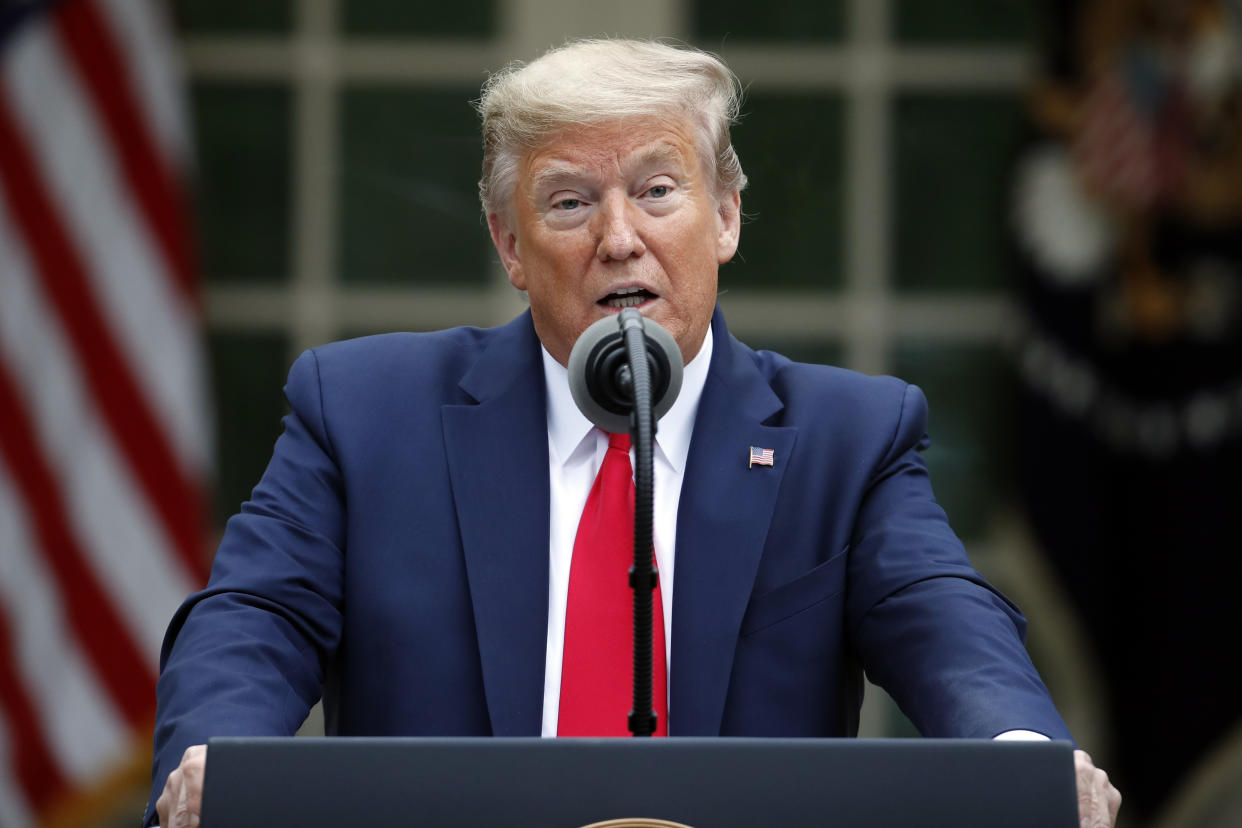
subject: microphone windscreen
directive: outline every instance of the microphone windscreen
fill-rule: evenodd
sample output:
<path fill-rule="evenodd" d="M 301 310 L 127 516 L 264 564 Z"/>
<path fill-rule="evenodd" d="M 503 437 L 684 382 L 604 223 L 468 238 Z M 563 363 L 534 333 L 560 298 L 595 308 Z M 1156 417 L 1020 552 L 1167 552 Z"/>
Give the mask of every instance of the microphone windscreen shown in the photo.
<path fill-rule="evenodd" d="M 628 433 L 631 402 L 626 404 L 629 394 L 616 388 L 616 377 L 612 367 L 626 363 L 626 353 L 618 315 L 610 315 L 598 320 L 586 329 L 573 346 L 568 363 L 569 384 L 574 401 L 587 419 L 603 430 L 614 433 Z M 649 363 L 653 368 L 653 380 L 657 374 L 667 374 L 667 381 L 653 381 L 653 417 L 657 421 L 671 408 L 681 388 L 683 368 L 681 352 L 674 338 L 664 327 L 645 316 L 642 321 Z"/>

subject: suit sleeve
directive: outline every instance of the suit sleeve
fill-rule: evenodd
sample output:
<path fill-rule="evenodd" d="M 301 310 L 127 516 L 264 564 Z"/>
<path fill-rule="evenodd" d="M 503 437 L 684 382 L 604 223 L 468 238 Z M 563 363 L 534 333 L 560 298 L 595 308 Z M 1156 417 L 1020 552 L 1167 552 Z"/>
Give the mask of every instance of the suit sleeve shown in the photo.
<path fill-rule="evenodd" d="M 172 620 L 162 648 L 154 747 L 153 788 L 144 824 L 154 820 L 154 802 L 187 747 L 217 736 L 293 735 L 319 697 L 326 666 L 340 639 L 345 523 L 343 485 L 324 418 L 316 354 L 307 351 L 294 363 L 284 392 L 291 408 L 267 469 L 251 497 L 227 525 L 206 589 L 187 598 Z"/>
<path fill-rule="evenodd" d="M 1017 608 L 976 573 L 932 493 L 925 461 L 927 406 L 923 393 L 915 386 L 906 386 L 892 441 L 873 474 L 859 511 L 852 543 L 849 607 L 853 638 L 870 680 L 885 688 L 924 736 L 990 738 L 1008 729 L 1030 729 L 1058 739 L 1071 737 L 1024 647 L 1025 621 Z"/>

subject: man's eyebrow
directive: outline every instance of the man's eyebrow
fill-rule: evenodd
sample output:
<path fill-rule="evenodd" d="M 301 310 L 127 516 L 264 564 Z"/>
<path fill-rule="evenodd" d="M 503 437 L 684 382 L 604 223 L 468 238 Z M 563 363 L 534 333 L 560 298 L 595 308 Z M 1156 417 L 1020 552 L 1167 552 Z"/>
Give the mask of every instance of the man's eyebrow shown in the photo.
<path fill-rule="evenodd" d="M 580 182 L 586 175 L 582 170 L 571 167 L 557 166 L 552 166 L 539 170 L 533 177 L 533 192 L 543 192 L 564 185 Z"/>
<path fill-rule="evenodd" d="M 674 164 L 680 168 L 684 166 L 685 162 L 683 154 L 677 147 L 670 145 L 659 145 L 645 150 L 628 161 L 627 166 L 633 169 L 641 169 L 664 164 Z"/>

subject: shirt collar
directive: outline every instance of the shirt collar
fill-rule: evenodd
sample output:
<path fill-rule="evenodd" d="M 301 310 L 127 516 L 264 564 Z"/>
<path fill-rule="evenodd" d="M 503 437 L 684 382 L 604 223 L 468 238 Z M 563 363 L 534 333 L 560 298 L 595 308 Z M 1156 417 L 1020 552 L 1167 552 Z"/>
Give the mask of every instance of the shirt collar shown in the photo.
<path fill-rule="evenodd" d="M 672 407 L 659 421 L 656 438 L 656 448 L 677 473 L 681 473 L 685 466 L 698 406 L 706 380 L 713 348 L 713 334 L 709 326 L 699 353 L 684 367 L 681 391 Z M 564 466 L 595 428 L 576 406 L 569 388 L 567 369 L 556 361 L 545 348 L 541 347 L 547 396 L 547 421 L 552 460 Z"/>

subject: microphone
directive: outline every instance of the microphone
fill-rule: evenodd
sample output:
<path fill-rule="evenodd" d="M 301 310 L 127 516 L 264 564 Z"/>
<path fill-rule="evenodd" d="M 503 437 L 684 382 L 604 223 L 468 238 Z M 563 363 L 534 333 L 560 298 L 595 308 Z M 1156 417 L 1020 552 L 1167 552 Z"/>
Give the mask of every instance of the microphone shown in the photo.
<path fill-rule="evenodd" d="M 623 334 L 625 327 L 637 325 L 644 338 L 651 382 L 652 418 L 656 422 L 671 408 L 681 388 L 683 371 L 683 362 L 680 350 L 671 334 L 662 326 L 633 309 L 625 309 L 619 315 L 603 317 L 587 328 L 573 346 L 568 364 L 570 390 L 576 405 L 591 422 L 603 430 L 612 433 L 627 433 L 631 430 L 630 413 L 635 404 L 632 374 L 627 359 L 627 349 Z"/>
<path fill-rule="evenodd" d="M 656 421 L 669 410 L 681 389 L 683 364 L 680 351 L 673 337 L 660 324 L 645 318 L 635 308 L 625 308 L 619 315 L 602 318 L 587 328 L 572 348 L 568 366 L 570 388 L 576 404 L 588 419 L 603 430 L 614 433 L 631 433 L 635 453 L 634 562 L 627 576 L 634 595 L 633 705 L 627 717 L 629 731 L 636 737 L 649 737 L 657 730 L 657 713 L 653 710 L 652 661 L 653 592 L 658 579 L 653 564 L 653 458 Z"/>

